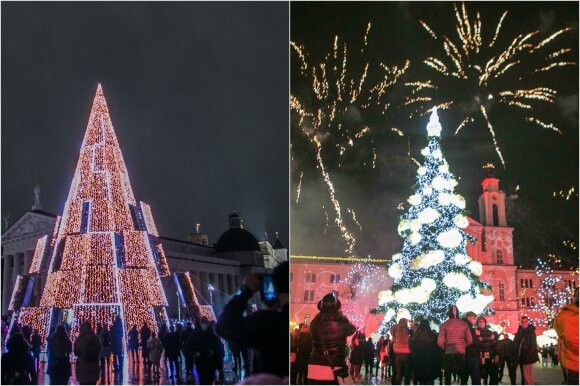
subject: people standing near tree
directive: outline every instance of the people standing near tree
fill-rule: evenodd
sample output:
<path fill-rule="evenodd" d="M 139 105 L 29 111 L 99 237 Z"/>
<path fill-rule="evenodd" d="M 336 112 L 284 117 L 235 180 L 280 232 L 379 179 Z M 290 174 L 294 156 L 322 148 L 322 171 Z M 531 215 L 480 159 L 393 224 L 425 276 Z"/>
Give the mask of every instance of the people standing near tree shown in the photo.
<path fill-rule="evenodd" d="M 363 358 L 365 366 L 365 378 L 369 379 L 373 376 L 374 360 L 374 355 L 375 347 L 371 337 L 369 337 L 365 343 L 364 341 L 363 350 L 364 353 Z"/>
<path fill-rule="evenodd" d="M 408 325 L 408 320 L 405 318 L 401 318 L 393 330 L 393 349 L 395 353 L 395 363 L 396 373 L 392 384 L 402 384 L 403 378 L 405 384 L 410 384 L 411 372 L 411 350 L 410 346 L 411 332 Z"/>
<path fill-rule="evenodd" d="M 110 334 L 111 340 L 111 348 L 113 356 L 113 371 L 117 372 L 122 370 L 123 366 L 124 354 L 123 342 L 124 332 L 124 328 L 120 316 L 117 316 L 111 328 Z"/>
<path fill-rule="evenodd" d="M 534 383 L 534 377 L 533 366 L 538 360 L 536 335 L 534 326 L 530 324 L 527 316 L 522 316 L 520 320 L 520 325 L 514 339 L 514 344 L 518 354 L 518 361 L 520 368 L 522 379 L 522 384 L 533 385 Z"/>
<path fill-rule="evenodd" d="M 554 344 L 552 342 L 548 348 L 548 353 L 549 353 L 551 358 L 551 362 L 552 366 L 557 366 L 558 364 L 558 353 Z"/>
<path fill-rule="evenodd" d="M 101 329 L 98 335 L 101 341 L 101 351 L 100 355 L 101 371 L 103 374 L 106 370 L 106 366 L 108 369 L 110 365 L 111 347 L 111 335 L 108 328 L 108 324 L 104 324 Z"/>
<path fill-rule="evenodd" d="M 147 342 L 147 346 L 149 353 L 149 361 L 151 365 L 149 369 L 153 368 L 153 372 L 154 378 L 160 378 L 160 372 L 159 370 L 160 366 L 160 362 L 163 349 L 163 346 L 161 342 L 154 332 L 152 332 L 151 336 Z"/>
<path fill-rule="evenodd" d="M 499 356 L 497 346 L 497 334 L 488 328 L 486 317 L 481 316 L 477 319 L 479 348 L 481 361 L 481 377 L 484 383 L 484 384 L 497 385 L 498 381 L 498 370 Z"/>
<path fill-rule="evenodd" d="M 144 367 L 145 370 L 148 371 L 149 363 L 148 359 L 149 355 L 149 353 L 147 347 L 147 342 L 149 339 L 151 335 L 151 331 L 149 327 L 146 322 L 145 322 L 141 329 L 140 330 L 140 344 L 142 351 L 142 355 Z"/>
<path fill-rule="evenodd" d="M 548 347 L 547 345 L 543 345 L 540 350 L 542 359 L 542 366 L 544 367 L 548 366 Z"/>
<path fill-rule="evenodd" d="M 380 352 L 381 374 L 381 379 L 386 381 L 386 378 L 391 377 L 391 373 L 389 353 L 390 349 L 391 342 L 388 334 L 383 341 L 381 345 Z"/>
<path fill-rule="evenodd" d="M 51 357 L 52 347 L 51 338 L 55 331 L 56 331 L 55 327 L 51 327 L 48 334 L 47 339 L 46 351 L 47 359 L 45 373 L 48 374 L 48 369 L 50 368 L 51 364 Z"/>
<path fill-rule="evenodd" d="M 472 337 L 472 343 L 468 345 L 465 350 L 465 366 L 459 371 L 460 379 L 462 384 L 466 384 L 471 377 L 471 385 L 481 385 L 481 364 L 479 342 L 478 337 L 480 333 L 476 326 L 477 316 L 474 312 L 468 311 L 463 319 L 463 320 L 467 325 Z"/>
<path fill-rule="evenodd" d="M 165 337 L 164 347 L 165 349 L 165 354 L 169 362 L 168 367 L 170 372 L 170 376 L 179 379 L 180 369 L 178 363 L 178 359 L 180 355 L 180 342 L 179 337 L 176 333 L 174 325 L 171 325 L 169 332 Z"/>
<path fill-rule="evenodd" d="M 158 337 L 162 343 L 165 349 L 166 343 L 166 338 L 169 332 L 168 326 L 164 323 L 163 323 L 160 328 L 159 330 Z M 168 359 L 166 351 L 164 351 L 164 359 L 166 371 L 167 374 L 168 372 Z"/>
<path fill-rule="evenodd" d="M 574 298 L 573 302 L 563 307 L 558 313 L 555 318 L 554 324 L 554 328 L 558 336 L 558 349 L 561 365 L 565 375 L 565 382 L 569 385 L 579 385 L 579 333 L 578 329 L 579 321 L 579 293 L 577 287 L 574 292 Z"/>
<path fill-rule="evenodd" d="M 450 307 L 448 315 L 449 319 L 441 325 L 437 342 L 439 347 L 444 351 L 443 361 L 445 384 L 451 384 L 451 378 L 453 371 L 458 372 L 464 368 L 465 364 L 465 355 L 466 347 L 473 343 L 473 339 L 472 334 L 467 323 L 459 318 L 458 307 L 454 305 Z"/>
<path fill-rule="evenodd" d="M 375 346 L 374 354 L 375 372 L 375 376 L 379 377 L 380 359 L 380 353 L 384 340 L 384 336 L 380 336 Z"/>
<path fill-rule="evenodd" d="M 29 351 L 29 346 L 24 337 L 21 333 L 17 333 L 10 336 L 6 344 L 7 352 L 2 355 L 1 362 L 1 384 L 6 385 L 13 385 L 17 384 L 28 385 L 33 385 L 37 384 L 37 374 L 34 361 Z"/>
<path fill-rule="evenodd" d="M 188 322 L 185 329 L 183 331 L 180 338 L 182 351 L 183 351 L 185 359 L 185 367 L 186 377 L 190 377 L 193 371 L 194 363 L 193 355 L 187 351 L 187 342 L 192 334 L 194 330 L 191 322 Z"/>
<path fill-rule="evenodd" d="M 341 305 L 340 301 L 332 294 L 326 294 L 318 304 L 317 307 L 320 312 L 315 316 L 310 325 L 313 348 L 311 354 L 308 366 L 308 384 L 339 384 L 338 377 L 344 379 L 348 377 L 348 368 L 345 361 L 345 353 L 347 337 L 353 334 L 356 330 L 353 324 L 340 312 Z"/>
<path fill-rule="evenodd" d="M 35 363 L 35 365 L 38 372 L 40 361 L 40 355 L 42 343 L 42 339 L 38 333 L 38 329 L 34 329 L 32 334 L 31 337 L 31 349 Z"/>
<path fill-rule="evenodd" d="M 74 343 L 74 353 L 77 357 L 76 364 L 76 378 L 79 384 L 95 384 L 99 378 L 99 360 L 101 349 L 101 343 L 100 338 L 93 332 L 90 321 L 83 321 L 80 326 L 79 336 L 77 338 Z"/>
<path fill-rule="evenodd" d="M 308 372 L 308 364 L 313 345 L 312 344 L 312 339 L 310 333 L 310 329 L 308 325 L 303 322 L 300 326 L 300 331 L 296 339 L 296 359 L 295 364 L 297 372 L 296 377 L 296 384 L 304 385 L 308 383 L 306 383 Z"/>
<path fill-rule="evenodd" d="M 248 316 L 245 315 L 249 300 L 254 294 L 259 291 L 263 283 L 256 274 L 250 273 L 245 276 L 242 291 L 228 302 L 218 320 L 216 330 L 218 334 L 228 342 L 233 342 L 254 350 L 254 357 L 252 361 L 252 373 L 270 373 L 283 378 L 289 375 L 288 357 L 289 349 L 288 329 L 289 313 L 289 262 L 283 262 L 274 268 L 272 275 L 272 282 L 277 296 L 272 302 L 268 302 L 268 309 L 258 311 Z"/>
<path fill-rule="evenodd" d="M 431 331 L 429 320 L 423 319 L 419 324 L 410 342 L 411 360 L 413 372 L 413 383 L 423 385 L 434 384 L 435 379 L 439 378 L 441 365 L 442 360 L 440 350 L 437 344 L 437 335 Z"/>
<path fill-rule="evenodd" d="M 498 381 L 503 383 L 503 375 L 506 363 L 507 364 L 510 381 L 512 385 L 516 385 L 517 358 L 517 354 L 514 349 L 513 341 L 509 340 L 508 334 L 503 334 L 503 339 L 498 341 L 499 366 L 498 377 Z"/>
<path fill-rule="evenodd" d="M 360 372 L 363 361 L 364 352 L 364 348 L 359 335 L 355 334 L 351 340 L 350 350 L 349 351 L 350 375 L 353 380 L 357 380 L 361 379 Z"/>
<path fill-rule="evenodd" d="M 128 348 L 130 356 L 134 365 L 138 363 L 139 361 L 139 332 L 136 325 L 134 325 L 131 329 L 128 334 L 129 339 L 128 340 Z"/>
<path fill-rule="evenodd" d="M 67 385 L 71 374 L 71 370 L 70 355 L 72 351 L 72 343 L 69 338 L 63 325 L 59 325 L 54 333 L 49 337 L 50 347 L 48 365 L 48 372 L 50 379 L 50 383 L 56 385 Z"/>
<path fill-rule="evenodd" d="M 201 318 L 199 326 L 193 332 L 187 342 L 188 352 L 192 352 L 195 358 L 195 364 L 199 379 L 199 384 L 204 385 L 212 385 L 215 379 L 215 375 L 220 360 L 219 356 L 223 356 L 223 346 L 218 336 L 214 332 L 210 325 L 208 318 L 204 316 Z"/>

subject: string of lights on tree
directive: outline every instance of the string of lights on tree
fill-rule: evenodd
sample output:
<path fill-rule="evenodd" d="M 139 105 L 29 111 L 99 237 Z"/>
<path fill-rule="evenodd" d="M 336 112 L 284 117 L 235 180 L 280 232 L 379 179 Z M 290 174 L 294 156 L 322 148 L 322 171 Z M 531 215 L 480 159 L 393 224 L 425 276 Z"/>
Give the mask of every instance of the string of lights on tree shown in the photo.
<path fill-rule="evenodd" d="M 537 291 L 537 298 L 531 309 L 535 313 L 530 313 L 530 317 L 534 325 L 538 326 L 542 326 L 546 328 L 551 328 L 555 316 L 561 307 L 569 303 L 572 296 L 572 288 L 566 284 L 560 275 L 556 275 L 550 263 L 538 257 L 535 272 L 540 284 Z"/>
<path fill-rule="evenodd" d="M 465 209 L 465 199 L 454 191 L 457 183 L 444 157 L 438 140 L 442 128 L 437 115 L 437 109 L 433 108 L 427 128 L 429 143 L 421 152 L 424 157 L 424 164 L 417 169 L 417 190 L 407 199 L 409 206 L 407 212 L 402 215 L 398 228 L 399 235 L 405 239 L 401 252 L 394 255 L 388 270 L 389 275 L 395 280 L 391 289 L 379 293 L 379 306 L 373 311 L 385 314 L 380 333 L 386 333 L 392 324 L 403 317 L 415 320 L 425 318 L 438 325 L 445 320 L 449 307 L 456 304 L 461 312 L 473 311 L 477 314 L 492 312 L 486 305 L 493 300 L 493 296 L 481 294 L 484 289 L 489 289 L 490 285 L 479 278 L 482 273 L 482 264 L 472 260 L 467 254 L 466 242 L 475 240 L 462 230 L 469 225 Z"/>
<path fill-rule="evenodd" d="M 167 300 L 159 277 L 170 275 L 161 243 L 155 243 L 155 238 L 159 236 L 149 206 L 143 202 L 136 203 L 126 168 L 117 140 L 100 84 L 92 107 L 86 132 L 62 217 L 58 218 L 48 249 L 46 237 L 38 241 L 30 270 L 30 274 L 38 274 L 45 254 L 51 256 L 45 286 L 40 301 L 40 307 L 24 307 L 19 313 L 18 322 L 35 325 L 42 323 L 50 324 L 51 310 L 56 309 L 59 320 L 71 323 L 72 339 L 76 337 L 80 321 L 89 320 L 95 330 L 98 323 L 111 325 L 119 315 L 127 332 L 134 325 L 141 326 L 146 322 L 153 331 L 157 331 L 158 321 L 168 323 L 167 315 L 163 307 L 167 306 Z M 47 329 L 43 328 L 41 337 L 46 338 Z M 31 322 L 35 315 L 39 315 L 39 321 Z"/>

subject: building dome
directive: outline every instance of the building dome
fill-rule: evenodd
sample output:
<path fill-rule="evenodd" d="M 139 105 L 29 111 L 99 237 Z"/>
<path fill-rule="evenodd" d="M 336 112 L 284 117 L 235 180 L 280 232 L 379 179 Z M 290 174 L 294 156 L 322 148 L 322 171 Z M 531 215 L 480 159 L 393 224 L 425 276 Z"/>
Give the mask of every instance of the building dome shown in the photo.
<path fill-rule="evenodd" d="M 257 238 L 252 233 L 242 228 L 230 228 L 221 235 L 216 244 L 216 253 L 239 251 L 261 251 Z"/>
<path fill-rule="evenodd" d="M 220 236 L 216 244 L 216 253 L 232 252 L 237 251 L 261 251 L 261 249 L 257 239 L 252 233 L 242 228 L 241 224 L 243 219 L 234 211 L 229 217 L 229 222 L 230 228 Z"/>

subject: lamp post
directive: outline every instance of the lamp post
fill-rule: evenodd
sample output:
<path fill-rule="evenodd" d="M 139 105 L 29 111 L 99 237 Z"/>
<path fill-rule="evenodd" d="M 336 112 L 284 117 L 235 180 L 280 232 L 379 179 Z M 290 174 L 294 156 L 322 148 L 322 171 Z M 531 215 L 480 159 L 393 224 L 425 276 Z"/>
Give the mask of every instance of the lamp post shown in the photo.
<path fill-rule="evenodd" d="M 210 304 L 214 305 L 213 304 L 213 293 L 215 289 L 212 284 L 208 284 L 208 288 L 207 286 L 210 296 Z"/>

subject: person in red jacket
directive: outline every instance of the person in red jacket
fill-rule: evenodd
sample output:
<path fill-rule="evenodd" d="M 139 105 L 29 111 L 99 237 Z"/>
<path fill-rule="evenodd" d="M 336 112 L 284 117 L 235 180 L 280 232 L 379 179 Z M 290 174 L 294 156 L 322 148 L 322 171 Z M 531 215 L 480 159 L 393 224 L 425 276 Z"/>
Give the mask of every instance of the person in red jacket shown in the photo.
<path fill-rule="evenodd" d="M 468 324 L 459 318 L 459 313 L 456 305 L 452 305 L 449 311 L 449 319 L 440 326 L 440 330 L 437 342 L 438 346 L 443 350 L 444 355 L 443 359 L 444 369 L 445 384 L 451 384 L 451 376 L 454 371 L 458 372 L 464 368 L 465 364 L 465 349 L 474 341 Z"/>
<path fill-rule="evenodd" d="M 579 321 L 579 299 L 578 288 L 576 288 L 574 294 L 574 301 L 566 306 L 556 315 L 554 323 L 554 328 L 558 336 L 558 344 L 560 360 L 561 365 L 564 371 L 566 384 L 571 385 L 579 385 L 579 333 L 578 329 Z"/>

